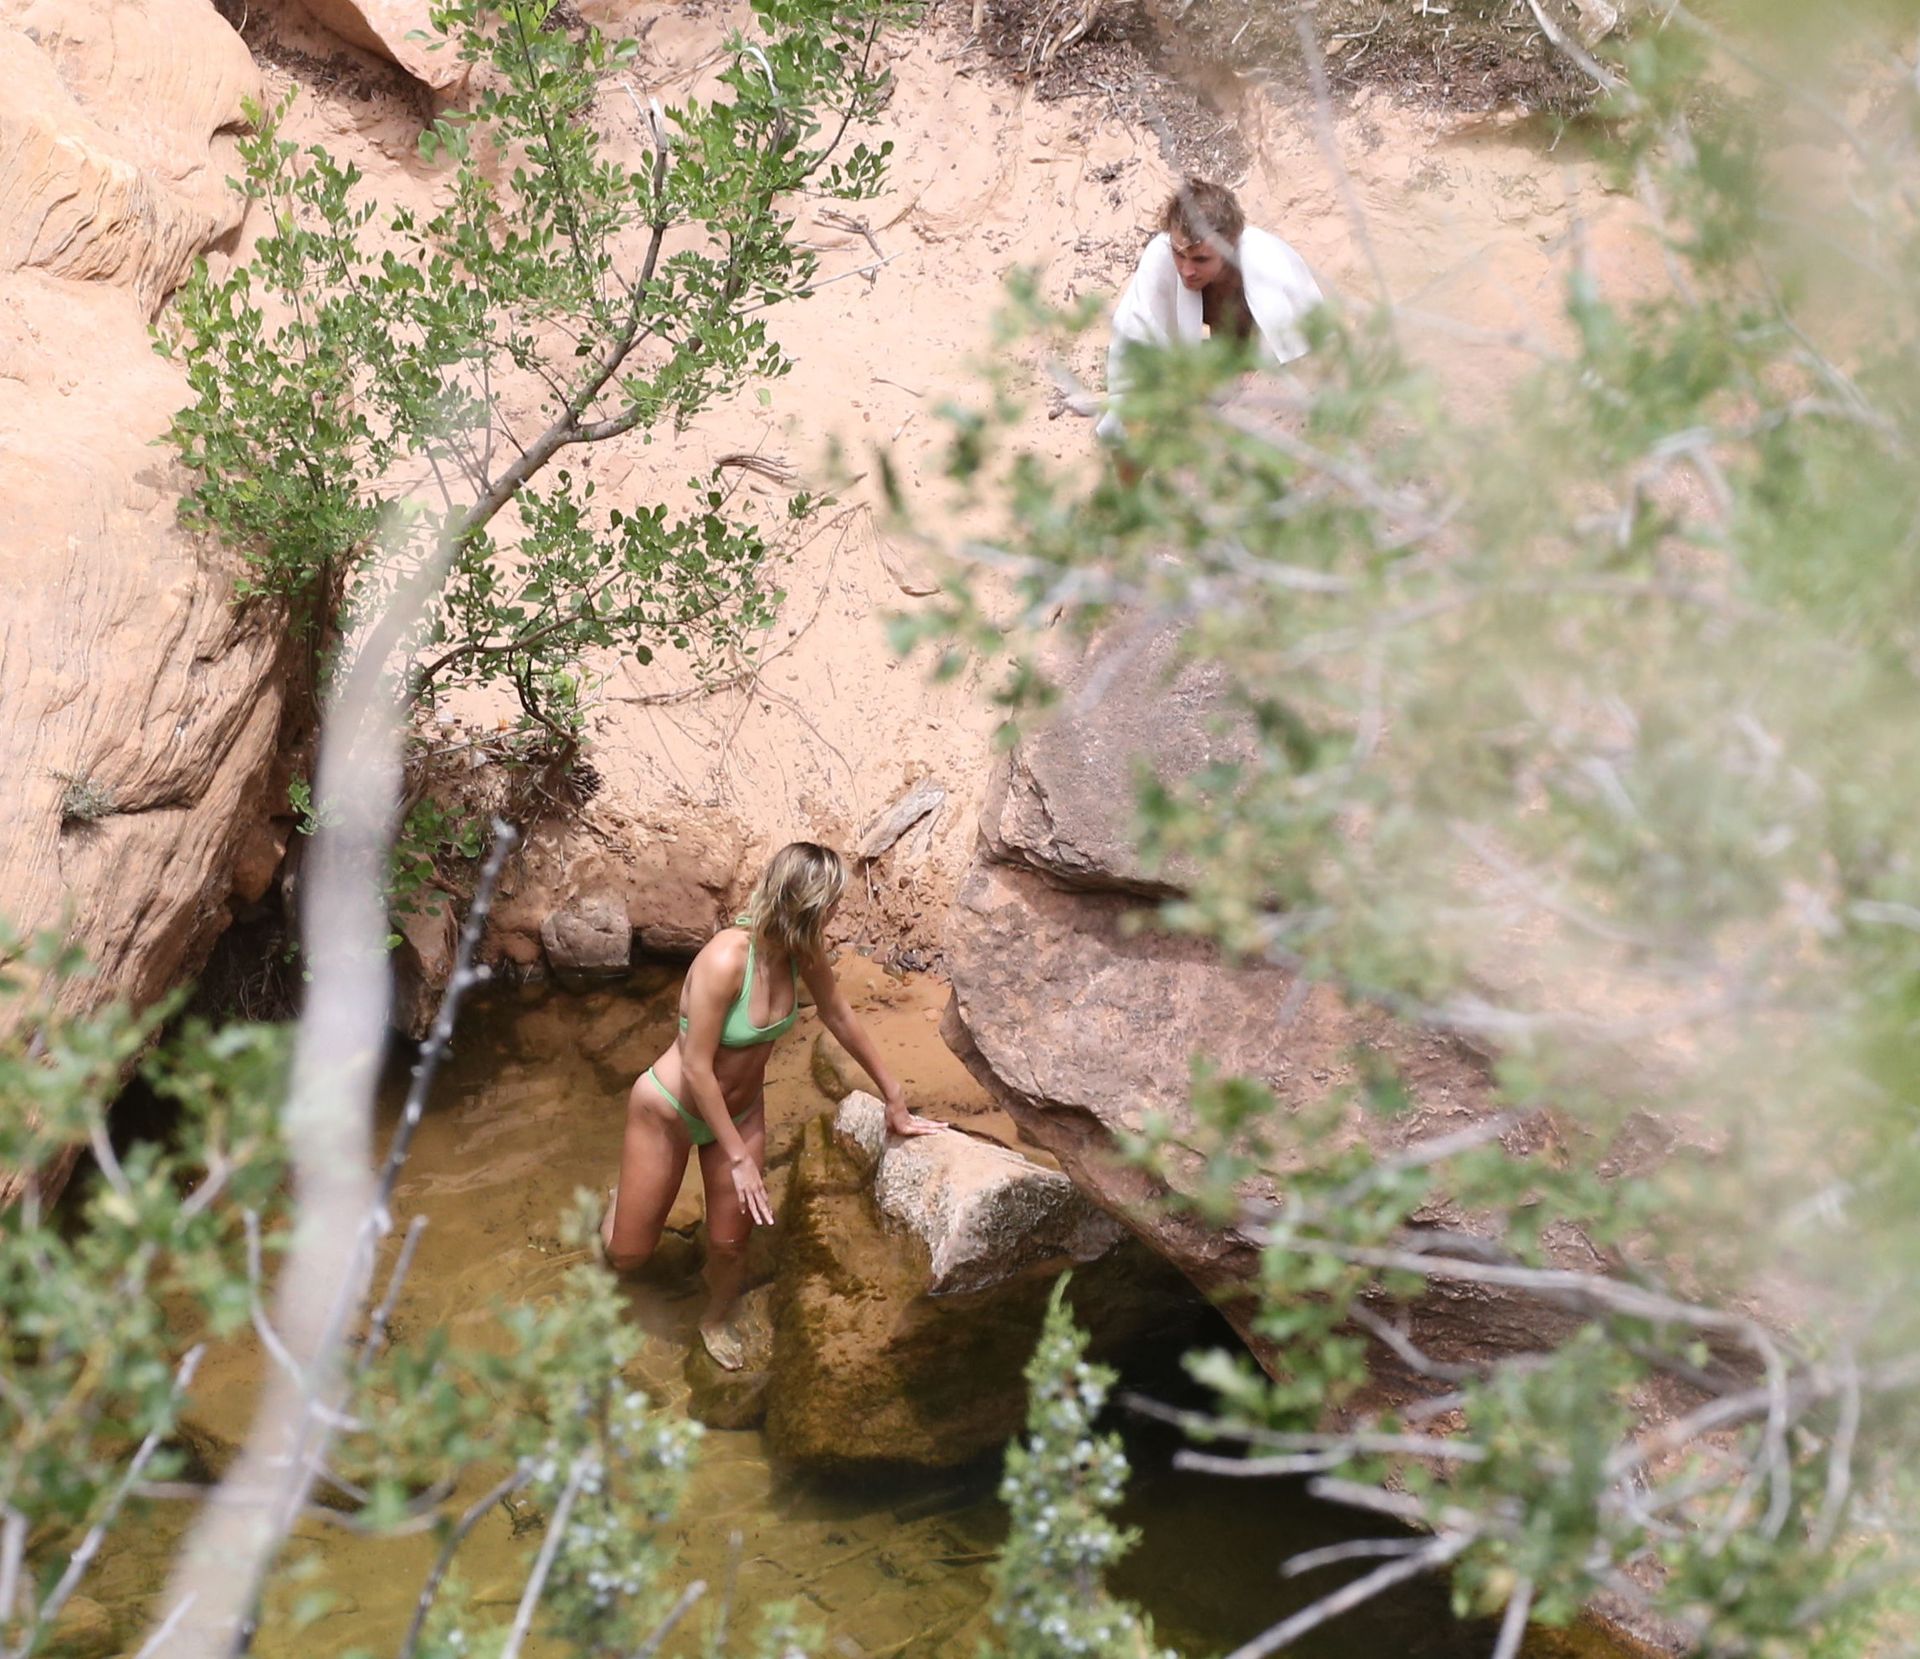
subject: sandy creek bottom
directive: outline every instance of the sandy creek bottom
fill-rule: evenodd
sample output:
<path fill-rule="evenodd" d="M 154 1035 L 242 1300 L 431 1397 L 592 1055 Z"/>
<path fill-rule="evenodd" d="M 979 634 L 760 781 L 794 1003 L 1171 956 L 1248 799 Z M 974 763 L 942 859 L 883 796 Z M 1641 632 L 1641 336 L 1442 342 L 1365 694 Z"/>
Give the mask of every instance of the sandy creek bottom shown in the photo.
<path fill-rule="evenodd" d="M 626 1089 L 670 1033 L 678 977 L 650 972 L 615 990 L 499 994 L 470 1008 L 399 1188 L 398 1219 L 429 1218 L 395 1321 L 400 1334 L 444 1325 L 457 1340 L 495 1341 L 493 1309 L 550 1294 L 569 1262 L 554 1229 L 577 1188 L 605 1190 L 614 1166 Z M 709 1432 L 674 1528 L 680 1576 L 721 1584 L 737 1573 L 737 1606 L 746 1611 L 789 1597 L 811 1604 L 830 1633 L 830 1651 L 856 1656 L 974 1653 L 989 1592 L 986 1568 L 1005 1531 L 994 1458 L 971 1471 L 831 1484 L 781 1471 L 757 1432 Z M 1114 1584 L 1153 1613 L 1161 1636 L 1189 1656 L 1225 1651 L 1332 1587 L 1350 1567 L 1285 1581 L 1276 1570 L 1287 1554 L 1351 1534 L 1357 1523 L 1286 1486 L 1175 1473 L 1169 1439 L 1122 1420 L 1134 1472 L 1123 1518 L 1143 1535 Z M 264 1656 L 394 1652 L 437 1545 L 428 1536 L 369 1542 L 317 1524 L 301 1533 L 325 1560 L 334 1609 L 302 1631 L 271 1615 L 254 1650 Z M 946 988 L 931 978 L 896 979 L 856 957 L 842 962 L 842 981 L 919 1108 L 1010 1139 L 1013 1131 L 941 1044 L 935 1027 Z M 1454 1623 L 1437 1584 L 1352 1615 L 1288 1652 L 1321 1658 L 1447 1659 L 1490 1651 L 1488 1632 Z M 663 1410 L 685 1410 L 683 1361 L 698 1305 L 686 1250 L 628 1292 L 647 1341 L 631 1375 Z M 132 1649 L 185 1516 L 169 1505 L 101 1560 L 87 1589 L 108 1608 Z M 463 1575 L 495 1618 L 510 1620 L 534 1543 L 498 1508 L 479 1525 L 461 1557 Z M 829 1107 L 808 1073 L 816 1022 L 809 1011 L 775 1056 L 767 1087 L 771 1156 L 776 1160 L 807 1119 Z M 210 1355 L 195 1390 L 194 1415 L 228 1435 L 240 1434 L 262 1369 L 258 1348 L 238 1345 Z M 1147 1354 L 1123 1366 L 1123 1381 L 1160 1391 L 1179 1386 L 1171 1354 Z M 696 1652 L 703 1632 L 697 1616 L 667 1652 Z M 383 1131 L 391 1124 L 404 1078 L 398 1070 L 383 1100 Z M 683 1213 L 694 1214 L 698 1180 L 682 1196 Z M 529 1656 L 556 1651 L 535 1637 Z"/>

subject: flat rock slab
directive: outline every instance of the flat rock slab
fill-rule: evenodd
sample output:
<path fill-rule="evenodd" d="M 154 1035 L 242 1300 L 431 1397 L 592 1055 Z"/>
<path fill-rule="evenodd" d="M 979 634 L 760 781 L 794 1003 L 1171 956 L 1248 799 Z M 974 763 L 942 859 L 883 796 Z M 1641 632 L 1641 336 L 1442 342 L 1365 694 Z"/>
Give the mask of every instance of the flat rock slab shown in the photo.
<path fill-rule="evenodd" d="M 881 1101 L 858 1090 L 846 1096 L 834 1118 L 834 1138 L 873 1179 L 873 1196 L 882 1216 L 923 1243 L 930 1261 L 926 1293 L 934 1296 L 982 1290 L 1017 1277 L 1038 1264 L 1086 1263 L 1105 1255 L 1122 1239 L 1124 1229 L 1090 1202 L 1065 1175 L 1044 1168 L 998 1144 L 957 1131 L 913 1138 L 888 1138 Z"/>
<path fill-rule="evenodd" d="M 954 998 L 942 1033 L 984 1084 L 1000 1098 L 1026 1138 L 1053 1154 L 1076 1185 L 1221 1304 L 1263 1366 L 1277 1370 L 1282 1357 L 1252 1325 L 1238 1293 L 1258 1267 L 1254 1248 L 1240 1235 L 1166 1203 L 1166 1189 L 1115 1152 L 1153 1116 L 1171 1128 L 1170 1175 L 1176 1187 L 1200 1173 L 1191 1097 L 1193 1057 L 1268 1085 L 1286 1114 L 1358 1088 L 1362 1053 L 1390 1062 L 1409 1087 L 1411 1107 L 1393 1119 L 1350 1106 L 1335 1134 L 1348 1145 L 1364 1138 L 1381 1151 L 1472 1125 L 1489 1111 L 1482 1064 L 1458 1044 L 1319 987 L 1297 995 L 1293 975 L 1275 967 L 1231 967 L 1207 944 L 1153 928 L 1136 895 L 1066 889 L 1027 868 L 982 862 L 963 885 L 949 923 L 948 950 Z M 1538 1340 L 1545 1314 L 1524 1298 L 1468 1286 L 1437 1286 L 1410 1314 L 1414 1339 L 1438 1358 L 1468 1360 L 1524 1349 Z M 1275 1202 L 1299 1159 L 1282 1150 L 1243 1189 L 1250 1199 Z M 1398 1395 L 1415 1396 L 1425 1391 L 1381 1353 L 1376 1371 Z M 1471 1226 L 1471 1218 L 1440 1204 L 1420 1218 L 1437 1225 Z"/>

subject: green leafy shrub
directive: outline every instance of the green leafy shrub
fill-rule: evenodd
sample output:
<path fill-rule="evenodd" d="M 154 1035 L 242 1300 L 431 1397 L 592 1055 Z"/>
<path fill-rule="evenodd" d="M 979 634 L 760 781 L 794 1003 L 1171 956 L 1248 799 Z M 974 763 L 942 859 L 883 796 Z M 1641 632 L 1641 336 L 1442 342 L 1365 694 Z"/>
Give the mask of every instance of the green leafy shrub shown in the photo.
<path fill-rule="evenodd" d="M 757 7 L 755 35 L 733 38 L 719 98 L 641 111 L 654 151 L 637 169 L 611 158 L 594 119 L 600 101 L 632 96 L 622 74 L 635 48 L 564 20 L 554 0 L 443 0 L 432 13 L 440 46 L 476 68 L 474 107 L 441 115 L 421 136 L 422 158 L 445 167 L 441 205 L 430 214 L 380 208 L 355 167 L 281 136 L 286 106 L 252 110 L 241 184 L 270 227 L 224 278 L 201 265 L 156 344 L 184 366 L 193 399 L 174 420 L 169 440 L 195 477 L 185 514 L 245 554 L 250 590 L 285 602 L 308 632 L 316 671 L 339 649 L 353 650 L 399 592 L 434 594 L 410 639 L 412 695 L 480 686 L 510 692 L 529 731 L 564 764 L 583 739 L 584 652 L 614 648 L 642 661 L 670 646 L 703 673 L 768 619 L 760 532 L 727 516 L 724 493 L 697 479 L 680 515 L 661 503 L 607 503 L 567 456 L 630 434 L 674 433 L 715 398 L 791 366 L 767 327 L 769 309 L 808 290 L 816 257 L 794 239 L 786 200 L 803 188 L 857 198 L 879 187 L 888 145 L 845 144 L 849 127 L 878 113 L 889 83 L 870 63 L 882 23 L 912 15 L 898 0 L 810 0 Z M 505 387 L 539 388 L 538 417 L 524 429 L 500 403 Z"/>

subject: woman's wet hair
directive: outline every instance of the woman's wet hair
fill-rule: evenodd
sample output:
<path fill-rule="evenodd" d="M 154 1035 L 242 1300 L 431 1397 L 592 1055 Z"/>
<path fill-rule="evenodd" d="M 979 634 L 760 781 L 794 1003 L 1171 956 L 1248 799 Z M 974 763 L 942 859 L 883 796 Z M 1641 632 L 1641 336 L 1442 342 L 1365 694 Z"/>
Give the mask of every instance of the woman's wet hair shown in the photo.
<path fill-rule="evenodd" d="M 1223 185 L 1190 175 L 1182 181 L 1163 207 L 1160 228 L 1181 246 L 1191 246 L 1213 236 L 1229 247 L 1236 246 L 1245 227 L 1244 214 L 1232 191 Z"/>
<path fill-rule="evenodd" d="M 816 957 L 823 951 L 826 915 L 845 890 L 847 875 L 845 862 L 836 850 L 811 842 L 792 842 L 774 853 L 747 902 L 746 923 L 754 935 L 799 961 Z"/>

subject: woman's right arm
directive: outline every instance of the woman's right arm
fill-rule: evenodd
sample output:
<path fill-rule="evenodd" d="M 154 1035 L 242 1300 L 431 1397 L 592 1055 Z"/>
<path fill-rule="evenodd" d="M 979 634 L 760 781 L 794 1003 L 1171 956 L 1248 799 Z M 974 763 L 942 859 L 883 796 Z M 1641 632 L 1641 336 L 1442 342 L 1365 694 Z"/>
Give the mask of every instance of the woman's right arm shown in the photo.
<path fill-rule="evenodd" d="M 689 975 L 688 1028 L 680 1040 L 682 1074 L 699 1115 L 713 1133 L 727 1161 L 737 1195 L 750 1218 L 761 1225 L 772 1225 L 775 1217 L 760 1171 L 733 1121 L 714 1068 L 726 1013 L 745 980 L 744 947 L 737 952 L 705 951 L 697 958 Z"/>

